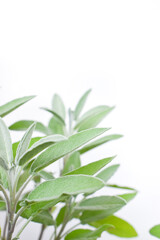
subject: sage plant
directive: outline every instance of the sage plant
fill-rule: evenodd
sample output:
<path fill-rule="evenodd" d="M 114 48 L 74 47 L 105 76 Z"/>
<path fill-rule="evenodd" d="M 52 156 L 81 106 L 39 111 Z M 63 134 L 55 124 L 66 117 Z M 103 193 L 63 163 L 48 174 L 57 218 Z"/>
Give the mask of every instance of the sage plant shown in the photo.
<path fill-rule="evenodd" d="M 108 184 L 109 180 L 119 167 L 119 165 L 115 164 L 108 166 L 113 160 L 114 156 L 99 159 L 82 166 L 81 156 L 99 146 L 112 140 L 119 139 L 122 135 L 114 134 L 100 136 L 109 131 L 109 128 L 97 128 L 97 126 L 114 108 L 105 105 L 97 106 L 82 114 L 83 107 L 91 90 L 88 90 L 79 100 L 74 110 L 69 109 L 66 118 L 66 109 L 62 100 L 57 94 L 54 95 L 51 108 L 42 108 L 52 114 L 47 127 L 39 121 L 27 120 L 22 120 L 13 124 L 8 128 L 2 118 L 16 108 L 33 97 L 22 98 L 19 104 L 20 99 L 15 100 L 0 107 L 0 188 L 1 192 L 0 205 L 0 210 L 6 212 L 6 218 L 4 227 L 1 231 L 1 239 L 6 240 L 20 239 L 21 234 L 30 222 L 35 222 L 41 224 L 41 230 L 37 239 L 42 240 L 45 232 L 49 226 L 52 227 L 52 233 L 48 240 L 88 240 L 95 240 L 99 238 L 103 232 L 124 238 L 129 238 L 138 236 L 135 230 L 129 223 L 114 214 L 127 204 L 136 195 L 136 191 L 132 188 L 119 186 L 115 184 Z M 118 195 L 96 195 L 96 192 L 101 189 L 113 188 L 126 189 L 127 193 Z M 26 131 L 20 141 L 12 144 L 9 130 L 22 131 Z M 58 172 L 54 174 L 46 168 L 56 161 L 62 162 Z M 34 131 L 41 132 L 44 136 L 31 137 Z M 24 219 L 24 223 L 20 229 L 17 225 L 19 218 Z M 33 187 L 28 191 L 26 188 L 29 182 L 34 182 Z"/>

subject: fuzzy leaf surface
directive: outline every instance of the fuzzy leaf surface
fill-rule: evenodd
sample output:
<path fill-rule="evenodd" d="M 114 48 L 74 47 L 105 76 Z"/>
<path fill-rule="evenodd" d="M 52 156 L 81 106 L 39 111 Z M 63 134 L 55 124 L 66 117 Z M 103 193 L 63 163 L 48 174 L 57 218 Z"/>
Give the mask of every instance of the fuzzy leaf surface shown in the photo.
<path fill-rule="evenodd" d="M 65 119 L 65 107 L 63 102 L 61 98 L 58 94 L 54 94 L 52 101 L 52 110 L 58 114 L 64 121 Z"/>
<path fill-rule="evenodd" d="M 42 138 L 38 141 L 37 141 L 29 148 L 27 152 L 24 153 L 22 157 L 21 157 L 19 161 L 19 165 L 23 165 L 24 164 L 29 160 L 31 159 L 43 150 L 50 146 L 51 145 L 57 142 L 62 142 L 60 141 L 66 140 L 66 137 L 61 135 L 55 134 L 57 135 L 52 135 Z"/>
<path fill-rule="evenodd" d="M 101 160 L 93 162 L 81 167 L 76 169 L 72 171 L 67 173 L 66 175 L 82 174 L 89 175 L 93 175 L 97 172 L 102 168 L 111 162 L 114 158 L 115 157 L 111 157 L 109 158 L 101 159 Z"/>
<path fill-rule="evenodd" d="M 71 195 L 76 195 L 82 193 L 90 193 L 95 191 L 103 187 L 104 183 L 100 180 L 94 177 L 82 175 L 77 175 L 75 176 L 66 176 L 54 179 L 54 180 L 47 181 L 42 183 L 34 190 L 29 194 L 26 200 L 26 201 L 30 202 L 34 202 L 39 201 L 39 202 L 53 200 L 58 198 L 64 194 Z"/>
<path fill-rule="evenodd" d="M 79 168 L 81 165 L 80 156 L 79 152 L 76 151 L 72 153 L 66 161 L 65 164 L 63 171 L 63 175 L 64 175 L 70 172 L 75 169 Z"/>
<path fill-rule="evenodd" d="M 25 131 L 35 122 L 32 120 L 22 120 L 18 121 L 14 123 L 10 126 L 9 127 L 10 130 L 19 131 Z M 48 134 L 48 130 L 47 127 L 46 127 L 40 122 L 36 122 L 35 132 L 36 131 L 44 134 Z"/>
<path fill-rule="evenodd" d="M 80 147 L 84 144 L 103 133 L 108 129 L 102 128 L 97 128 L 95 129 L 90 129 L 73 135 L 66 140 L 62 141 L 51 146 L 37 157 L 37 158 L 33 163 L 31 170 L 35 172 L 39 171 L 52 163 L 60 158 L 73 151 Z"/>
<path fill-rule="evenodd" d="M 91 89 L 89 89 L 89 90 L 85 92 L 78 102 L 77 104 L 74 112 L 74 116 L 75 120 L 77 120 L 84 106 L 88 96 L 91 91 Z"/>
<path fill-rule="evenodd" d="M 0 159 L 3 163 L 5 167 L 6 168 L 10 167 L 13 161 L 13 157 L 12 144 L 11 137 L 8 129 L 6 125 L 2 119 L 1 117 L 0 119 Z"/>
<path fill-rule="evenodd" d="M 126 200 L 125 202 L 122 198 L 114 196 L 98 196 L 100 197 L 95 197 L 83 200 L 74 208 L 77 210 L 81 210 L 94 211 L 101 210 L 116 211 L 123 207 L 125 204 L 126 206 Z M 93 214 L 94 216 L 94 213 Z"/>
<path fill-rule="evenodd" d="M 114 134 L 115 135 L 111 135 L 105 136 L 94 141 L 93 141 L 89 144 L 88 144 L 81 149 L 79 150 L 80 154 L 82 154 L 89 151 L 89 150 L 93 150 L 92 149 L 97 147 L 107 142 L 118 139 L 122 137 L 122 135 Z"/>
<path fill-rule="evenodd" d="M 105 182 L 106 182 L 112 177 L 119 167 L 121 165 L 117 164 L 115 165 L 113 165 L 103 170 L 95 176 L 99 178 L 101 179 Z"/>
<path fill-rule="evenodd" d="M 114 107 L 103 106 L 99 106 L 97 107 L 96 107 L 92 109 L 87 112 L 78 120 L 76 125 L 75 128 L 76 129 L 78 130 L 76 131 L 81 131 L 91 128 L 96 127 L 104 118 L 113 108 Z"/>
<path fill-rule="evenodd" d="M 36 125 L 36 123 L 33 123 L 27 130 L 21 140 L 18 146 L 16 154 L 15 161 L 17 163 L 21 157 L 27 150 L 29 146 L 32 136 L 34 130 Z"/>
<path fill-rule="evenodd" d="M 36 96 L 25 96 L 27 97 L 18 98 L 11 101 L 1 106 L 0 107 L 0 117 L 4 117 L 5 116 L 14 110 L 22 105 L 35 97 Z"/>

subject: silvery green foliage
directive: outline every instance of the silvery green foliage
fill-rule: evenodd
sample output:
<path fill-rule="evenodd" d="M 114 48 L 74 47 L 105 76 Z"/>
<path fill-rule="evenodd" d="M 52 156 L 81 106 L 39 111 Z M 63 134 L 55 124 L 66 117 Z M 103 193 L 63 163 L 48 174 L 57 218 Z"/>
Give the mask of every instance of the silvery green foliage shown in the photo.
<path fill-rule="evenodd" d="M 48 226 L 52 226 L 53 232 L 48 240 L 59 240 L 63 239 L 68 240 L 95 240 L 99 238 L 103 232 L 124 238 L 129 238 L 138 236 L 135 229 L 126 221 L 116 216 L 115 213 L 127 204 L 137 194 L 135 189 L 107 183 L 120 166 L 116 164 L 108 166 L 113 160 L 114 156 L 96 160 L 83 166 L 81 164 L 81 156 L 87 152 L 110 141 L 118 139 L 123 136 L 117 134 L 107 135 L 102 135 L 110 129 L 106 128 L 97 128 L 97 126 L 114 108 L 103 105 L 94 107 L 83 114 L 82 111 L 91 90 L 88 90 L 80 99 L 74 110 L 68 109 L 68 115 L 64 104 L 59 95 L 55 94 L 52 101 L 51 108 L 41 108 L 49 113 L 51 117 L 47 126 L 40 122 L 24 120 L 19 121 L 13 124 L 8 128 L 2 118 L 0 118 L 0 186 L 1 193 L 0 202 L 0 211 L 6 211 L 7 215 L 4 229 L 0 231 L 1 239 L 6 240 L 20 239 L 21 234 L 24 228 L 32 221 L 41 224 L 41 230 L 40 235 L 36 237 L 41 240 Z M 17 99 L 0 107 L 0 117 L 4 116 L 32 98 L 33 97 L 24 97 L 26 98 Z M 129 191 L 124 194 L 112 196 L 108 195 L 96 196 L 95 193 L 102 188 L 110 188 L 110 187 Z M 12 144 L 9 130 L 21 131 L 25 131 L 24 135 L 20 141 Z M 45 169 L 56 161 L 63 161 L 56 178 L 53 173 Z M 21 217 L 26 220 L 20 230 L 17 225 L 17 221 Z M 31 180 L 34 184 L 34 188 L 27 192 L 26 187 Z M 42 133 L 44 137 L 32 137 L 34 131 Z M 14 229 L 17 228 L 16 235 Z"/>

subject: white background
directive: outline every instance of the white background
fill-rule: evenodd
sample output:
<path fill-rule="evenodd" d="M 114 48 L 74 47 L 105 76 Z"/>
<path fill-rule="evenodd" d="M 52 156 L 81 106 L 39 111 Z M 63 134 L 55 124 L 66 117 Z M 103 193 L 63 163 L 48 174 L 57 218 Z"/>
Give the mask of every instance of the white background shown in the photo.
<path fill-rule="evenodd" d="M 156 224 L 160 223 L 160 116 L 160 82 L 160 2 L 155 0 L 128 0 L 96 1 L 92 0 L 70 1 L 34 1 L 8 1 L 0 1 L 0 103 L 2 104 L 14 98 L 32 94 L 39 95 L 34 100 L 5 118 L 8 124 L 20 119 L 40 119 L 46 124 L 50 115 L 39 110 L 38 106 L 49 106 L 53 93 L 57 92 L 61 95 L 68 106 L 74 107 L 81 94 L 89 88 L 93 89 L 86 108 L 92 107 L 97 104 L 117 105 L 115 109 L 101 125 L 107 127 L 112 127 L 111 132 L 124 134 L 124 139 L 111 143 L 96 150 L 87 157 L 91 160 L 96 160 L 111 155 L 118 155 L 115 161 L 120 163 L 121 167 L 112 180 L 115 183 L 135 187 L 139 192 L 138 196 L 126 207 L 117 214 L 127 220 L 135 226 L 139 235 L 138 239 L 148 240 L 155 239 L 148 234 L 149 228 Z M 36 239 L 38 226 L 34 224 L 26 229 L 21 239 Z M 119 239 L 105 234 L 100 239 Z M 3 215 L 0 215 L 0 222 L 2 222 Z M 18 137 L 13 134 L 13 140 Z"/>

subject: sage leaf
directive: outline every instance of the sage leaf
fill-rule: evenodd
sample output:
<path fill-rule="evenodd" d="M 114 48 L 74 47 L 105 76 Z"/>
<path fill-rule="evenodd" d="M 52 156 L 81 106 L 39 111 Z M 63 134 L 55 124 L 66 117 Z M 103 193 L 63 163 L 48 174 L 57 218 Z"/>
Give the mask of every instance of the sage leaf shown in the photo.
<path fill-rule="evenodd" d="M 65 206 L 61 208 L 56 218 L 56 223 L 57 227 L 61 224 L 62 224 L 64 219 L 66 208 L 66 206 Z"/>
<path fill-rule="evenodd" d="M 120 197 L 124 199 L 127 203 L 133 199 L 137 194 L 137 192 L 132 192 L 134 193 L 129 193 L 118 195 Z"/>
<path fill-rule="evenodd" d="M 66 160 L 65 165 L 63 171 L 63 175 L 64 175 L 70 172 L 75 169 L 80 167 L 81 165 L 80 156 L 79 152 L 76 151 L 70 155 Z"/>
<path fill-rule="evenodd" d="M 40 223 L 45 225 L 48 226 L 54 225 L 54 221 L 52 216 L 50 212 L 46 210 L 41 211 L 40 213 L 36 214 L 36 215 L 32 220 L 32 222 Z M 20 215 L 24 218 L 29 219 L 31 217 L 30 212 L 26 210 L 27 211 L 25 211 Z"/>
<path fill-rule="evenodd" d="M 57 142 L 60 142 L 67 139 L 65 136 L 60 135 L 56 134 L 57 135 L 52 135 L 42 138 L 38 141 L 35 142 L 21 157 L 19 161 L 19 165 L 22 165 L 31 159 L 43 150 L 50 146 L 51 145 Z"/>
<path fill-rule="evenodd" d="M 6 168 L 10 168 L 13 161 L 13 159 L 12 144 L 11 137 L 9 131 L 7 127 L 1 117 L 0 120 L 0 158 L 4 163 L 6 167 Z"/>
<path fill-rule="evenodd" d="M 20 141 L 13 143 L 12 146 L 13 156 L 15 159 L 17 149 L 20 142 Z M 40 140 L 42 137 L 35 137 L 31 139 L 29 146 L 29 148 L 36 142 Z"/>
<path fill-rule="evenodd" d="M 87 202 L 84 202 L 85 205 L 83 206 L 76 207 L 77 210 L 83 210 L 82 214 L 80 217 L 81 223 L 84 224 L 97 221 L 101 219 L 103 219 L 111 215 L 112 215 L 126 205 L 126 201 L 119 197 L 113 196 L 106 196 L 106 200 L 107 198 L 109 199 L 104 202 L 102 201 L 105 200 L 105 196 L 102 196 L 102 198 L 100 197 L 96 197 L 92 199 L 86 199 Z M 89 206 L 87 210 L 86 206 L 90 203 L 91 203 L 90 208 Z M 101 204 L 98 208 L 98 203 L 99 205 L 101 202 Z M 97 209 L 96 211 L 96 207 L 97 205 Z M 96 202 L 97 200 L 97 204 Z M 108 204 L 108 208 L 107 206 Z"/>
<path fill-rule="evenodd" d="M 100 106 L 96 107 L 92 109 L 87 112 L 78 120 L 76 125 L 75 128 L 76 129 L 78 130 L 76 131 L 80 131 L 95 127 L 101 122 L 104 118 L 114 107 L 103 106 Z"/>
<path fill-rule="evenodd" d="M 0 184 L 2 184 L 2 187 L 3 185 L 6 190 L 8 187 L 8 179 L 7 172 L 4 168 L 0 166 Z"/>
<path fill-rule="evenodd" d="M 58 134 L 65 135 L 64 130 L 65 132 L 64 125 L 59 122 L 54 115 L 50 120 L 48 126 L 49 132 L 52 134 Z"/>
<path fill-rule="evenodd" d="M 133 188 L 124 186 L 120 186 L 115 184 L 106 184 L 107 187 L 115 188 L 128 190 L 135 191 L 137 191 Z"/>
<path fill-rule="evenodd" d="M 77 120 L 84 106 L 88 96 L 91 91 L 91 89 L 89 89 L 89 90 L 84 93 L 84 94 L 80 99 L 77 104 L 74 112 L 74 116 L 75 120 Z"/>
<path fill-rule="evenodd" d="M 106 224 L 102 226 L 95 230 L 85 229 L 77 229 L 73 231 L 66 235 L 65 240 L 97 240 L 106 229 L 114 227 L 111 225 Z"/>
<path fill-rule="evenodd" d="M 71 195 L 76 195 L 82 193 L 88 193 L 93 192 L 103 187 L 104 183 L 100 180 L 96 178 L 89 176 L 78 175 L 76 176 L 66 176 L 54 179 L 54 180 L 47 181 L 42 183 L 29 194 L 26 200 L 28 202 L 37 202 L 53 200 L 58 198 L 64 194 Z"/>
<path fill-rule="evenodd" d="M 63 118 L 56 112 L 51 109 L 43 107 L 41 107 L 41 109 L 46 111 L 52 114 L 53 114 L 54 117 L 63 125 L 65 125 L 65 122 Z"/>
<path fill-rule="evenodd" d="M 0 117 L 4 117 L 5 116 L 14 110 L 22 105 L 35 97 L 36 96 L 25 96 L 27 97 L 18 98 L 11 101 L 1 106 L 0 107 Z"/>
<path fill-rule="evenodd" d="M 98 161 L 93 162 L 81 167 L 67 173 L 66 175 L 82 174 L 89 175 L 93 175 L 97 172 L 102 168 L 111 162 L 114 158 L 115 157 L 111 157 L 109 158 L 105 158 Z"/>
<path fill-rule="evenodd" d="M 74 208 L 77 210 L 82 210 L 93 211 L 102 210 L 106 210 L 111 211 L 109 210 L 115 211 L 119 210 L 121 208 L 125 205 L 126 205 L 126 200 L 125 202 L 122 198 L 114 196 L 97 196 L 99 197 L 95 197 L 83 200 Z"/>
<path fill-rule="evenodd" d="M 111 234 L 115 235 L 119 237 L 126 238 L 136 237 L 137 235 L 137 233 L 133 227 L 129 223 L 122 219 L 118 217 L 114 216 L 110 216 L 106 218 L 97 221 L 89 224 L 92 226 L 98 228 L 103 225 L 106 224 L 110 224 L 114 226 L 114 228 L 110 228 L 106 229 L 107 232 Z"/>
<path fill-rule="evenodd" d="M 20 120 L 22 121 L 18 121 L 13 124 L 10 126 L 9 127 L 10 130 L 19 131 L 26 131 L 30 126 L 31 125 L 35 122 L 31 120 Z M 40 122 L 36 122 L 36 125 L 35 130 L 46 135 L 47 133 L 48 135 L 48 131 L 47 127 L 46 127 Z"/>
<path fill-rule="evenodd" d="M 95 176 L 101 179 L 105 182 L 107 182 L 113 175 L 117 170 L 118 169 L 120 165 L 119 164 L 113 165 L 103 170 Z"/>
<path fill-rule="evenodd" d="M 102 128 L 97 128 L 95 129 L 91 129 L 83 131 L 79 133 L 73 135 L 66 140 L 62 141 L 51 146 L 38 156 L 36 160 L 33 163 L 31 169 L 32 172 L 36 172 L 41 170 L 45 167 L 49 165 L 60 158 L 73 151 L 80 147 L 84 144 L 103 133 L 108 129 Z"/>
<path fill-rule="evenodd" d="M 65 119 L 65 107 L 63 102 L 61 98 L 58 94 L 54 94 L 52 101 L 52 110 L 58 114 L 64 121 Z"/>
<path fill-rule="evenodd" d="M 151 228 L 150 230 L 150 234 L 160 239 L 160 224 L 158 225 L 157 225 Z"/>
<path fill-rule="evenodd" d="M 36 123 L 33 123 L 27 130 L 21 140 L 18 146 L 15 159 L 15 162 L 18 163 L 20 158 L 21 158 L 21 157 L 27 150 L 29 146 L 32 136 L 34 130 L 36 125 Z"/>
<path fill-rule="evenodd" d="M 88 144 L 81 149 L 79 150 L 80 154 L 82 154 L 89 151 L 90 150 L 110 141 L 118 139 L 122 137 L 122 135 L 114 134 L 115 135 L 111 135 L 105 136 L 94 141 L 93 141 L 89 144 Z"/>
<path fill-rule="evenodd" d="M 2 211 L 6 210 L 6 205 L 5 201 L 0 198 L 0 211 Z"/>

